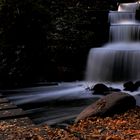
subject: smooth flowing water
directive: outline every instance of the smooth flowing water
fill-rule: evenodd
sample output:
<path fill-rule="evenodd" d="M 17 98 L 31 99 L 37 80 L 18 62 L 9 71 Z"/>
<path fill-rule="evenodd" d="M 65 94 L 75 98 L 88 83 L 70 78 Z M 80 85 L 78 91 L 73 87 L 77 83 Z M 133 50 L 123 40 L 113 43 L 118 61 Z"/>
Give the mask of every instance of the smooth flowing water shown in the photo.
<path fill-rule="evenodd" d="M 95 101 L 101 97 L 101 95 L 97 95 L 93 96 L 91 92 L 91 91 L 85 89 L 91 84 L 89 84 L 85 82 L 74 82 L 72 83 L 59 83 L 58 85 L 48 86 L 38 86 L 29 88 L 25 88 L 13 90 L 2 91 L 7 98 L 18 106 L 24 109 L 30 118 L 37 124 L 48 123 L 46 124 L 51 125 L 58 124 L 65 125 L 70 122 L 88 105 Z"/>
<path fill-rule="evenodd" d="M 118 6 L 118 10 L 116 11 L 110 11 L 109 14 L 108 18 L 110 23 L 110 24 L 117 23 L 122 21 L 126 21 L 124 20 L 129 21 L 135 21 L 135 15 L 136 11 L 139 7 L 139 2 L 134 2 L 136 3 L 122 3 Z"/>
<path fill-rule="evenodd" d="M 127 19 L 131 20 L 135 20 L 135 12 L 122 12 L 114 11 L 110 11 L 109 14 L 109 21 L 111 24 L 119 22 L 123 20 L 129 20 Z"/>
<path fill-rule="evenodd" d="M 140 68 L 139 64 L 140 54 L 140 41 L 139 43 L 140 37 L 140 24 L 139 22 L 134 20 L 134 17 L 130 16 L 130 15 L 134 14 L 137 9 L 138 9 L 139 3 L 137 2 L 135 3 L 128 3 L 120 4 L 118 8 L 118 11 L 114 12 L 110 12 L 109 16 L 110 22 L 114 22 L 110 24 L 110 33 L 109 37 L 110 41 L 109 43 L 100 48 L 94 48 L 90 50 L 87 64 L 86 79 L 86 80 L 91 81 L 111 81 L 109 82 L 119 81 L 136 80 L 140 79 Z M 122 15 L 123 16 L 118 16 L 118 15 Z"/>
<path fill-rule="evenodd" d="M 139 41 L 140 37 L 140 24 L 138 22 L 134 21 L 123 21 L 121 22 L 120 22 L 116 24 L 111 24 L 110 29 L 110 34 L 109 38 L 110 42 L 119 42 L 123 41 L 121 42 L 135 41 Z"/>
<path fill-rule="evenodd" d="M 122 81 L 135 80 L 139 80 L 140 78 L 140 67 L 139 63 L 140 57 L 140 44 L 139 42 L 135 43 L 131 42 L 127 43 L 127 42 L 119 43 L 111 43 L 106 45 L 102 48 L 95 48 L 91 49 L 89 55 L 88 60 L 86 77 L 88 81 L 96 81 L 100 82 L 105 81 Z"/>

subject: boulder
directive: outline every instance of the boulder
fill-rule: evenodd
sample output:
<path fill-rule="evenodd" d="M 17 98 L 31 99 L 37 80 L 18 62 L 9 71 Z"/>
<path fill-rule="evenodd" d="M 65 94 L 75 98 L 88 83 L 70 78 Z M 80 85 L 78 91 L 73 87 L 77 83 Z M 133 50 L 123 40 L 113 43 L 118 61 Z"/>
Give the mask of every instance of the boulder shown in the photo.
<path fill-rule="evenodd" d="M 93 95 L 98 94 L 105 95 L 109 94 L 113 92 L 119 92 L 122 90 L 111 87 L 108 87 L 105 85 L 101 83 L 99 83 L 89 89 L 94 92 L 92 93 Z"/>
<path fill-rule="evenodd" d="M 135 84 L 131 81 L 129 81 L 125 83 L 124 83 L 123 87 L 124 85 L 124 90 L 127 91 L 131 91 L 132 92 L 137 90 L 139 86 L 139 84 L 138 86 L 139 82 L 136 82 Z"/>
<path fill-rule="evenodd" d="M 117 88 L 109 87 L 109 91 L 112 92 L 120 92 L 121 90 Z"/>
<path fill-rule="evenodd" d="M 83 110 L 77 117 L 75 121 L 75 122 L 79 122 L 78 121 L 87 117 L 94 116 L 109 116 L 115 114 L 121 113 L 129 109 L 130 108 L 134 107 L 136 105 L 136 101 L 134 97 L 126 93 L 120 92 L 114 92 L 112 93 L 107 95 L 102 98 L 101 98 Z"/>
<path fill-rule="evenodd" d="M 96 84 L 93 88 L 92 86 L 91 90 L 94 91 L 93 94 L 107 94 L 105 93 L 109 91 L 109 88 L 105 85 L 101 83 Z"/>
<path fill-rule="evenodd" d="M 140 86 L 140 81 L 136 81 L 135 84 L 135 86 L 139 88 Z"/>

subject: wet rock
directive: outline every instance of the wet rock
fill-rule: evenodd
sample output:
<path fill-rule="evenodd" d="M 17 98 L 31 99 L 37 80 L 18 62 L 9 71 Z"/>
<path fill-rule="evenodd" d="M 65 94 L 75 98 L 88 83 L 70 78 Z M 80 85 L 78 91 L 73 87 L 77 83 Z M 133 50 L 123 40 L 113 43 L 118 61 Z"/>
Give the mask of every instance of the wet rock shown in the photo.
<path fill-rule="evenodd" d="M 136 101 L 134 97 L 126 93 L 120 92 L 112 92 L 111 94 L 107 95 L 102 98 L 101 98 L 83 110 L 77 117 L 75 121 L 75 122 L 79 122 L 78 121 L 87 117 L 94 116 L 109 116 L 111 115 L 120 113 L 125 111 L 135 106 L 136 105 Z"/>
<path fill-rule="evenodd" d="M 135 83 L 135 87 L 136 85 L 139 89 L 140 85 L 140 81 L 136 81 Z"/>
<path fill-rule="evenodd" d="M 96 84 L 93 88 L 92 86 L 91 90 L 94 91 L 93 94 L 106 94 L 107 92 L 108 90 L 109 92 L 109 88 L 105 85 L 101 83 Z"/>
<path fill-rule="evenodd" d="M 57 124 L 50 126 L 53 128 L 57 128 L 64 129 L 69 125 L 65 123 L 60 124 L 62 123 L 58 124 Z"/>
<path fill-rule="evenodd" d="M 124 85 L 124 90 L 127 91 L 131 91 L 132 92 L 137 90 L 139 86 L 138 87 L 139 82 L 135 83 L 135 84 L 131 81 L 129 81 L 125 83 L 124 83 L 123 87 Z"/>
<path fill-rule="evenodd" d="M 119 92 L 122 90 L 115 88 L 111 87 L 107 87 L 107 86 L 101 83 L 99 83 L 89 89 L 94 92 L 92 93 L 95 95 L 96 94 L 100 94 L 105 95 L 109 94 L 113 92 Z"/>
<path fill-rule="evenodd" d="M 109 87 L 109 91 L 112 92 L 120 92 L 121 90 L 117 88 Z"/>
<path fill-rule="evenodd" d="M 128 90 L 132 88 L 134 85 L 132 81 L 127 81 L 129 82 L 124 83 L 124 85 L 123 85 L 126 90 L 128 89 Z"/>

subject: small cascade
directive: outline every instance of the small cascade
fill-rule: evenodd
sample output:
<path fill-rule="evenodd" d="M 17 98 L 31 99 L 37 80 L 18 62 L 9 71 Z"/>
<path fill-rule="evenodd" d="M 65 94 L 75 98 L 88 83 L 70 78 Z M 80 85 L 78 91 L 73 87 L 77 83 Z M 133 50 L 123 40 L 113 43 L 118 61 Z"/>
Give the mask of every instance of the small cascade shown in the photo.
<path fill-rule="evenodd" d="M 114 11 L 110 11 L 109 14 L 109 21 L 111 24 L 116 23 L 123 20 L 129 20 L 127 19 L 131 20 L 135 20 L 135 12 L 122 12 Z"/>
<path fill-rule="evenodd" d="M 111 42 L 128 41 L 139 41 L 140 39 L 140 26 L 139 22 L 135 21 L 135 13 L 136 11 L 139 7 L 139 2 L 134 2 L 136 3 L 123 3 L 118 6 L 118 11 L 113 11 L 109 12 L 109 20 L 111 25 L 110 28 L 110 34 L 109 39 Z"/>
<path fill-rule="evenodd" d="M 109 14 L 109 21 L 111 24 L 121 22 L 119 21 L 123 21 L 127 20 L 130 21 L 130 20 L 134 21 L 135 19 L 135 13 L 136 11 L 139 7 L 139 2 L 135 2 L 137 3 L 123 3 L 118 6 L 118 10 L 116 11 L 110 11 Z"/>
<path fill-rule="evenodd" d="M 133 3 L 121 3 L 118 7 L 118 11 L 121 12 L 131 12 L 129 11 L 134 12 L 139 8 L 139 2 L 135 2 Z"/>
<path fill-rule="evenodd" d="M 135 2 L 137 3 L 123 3 L 118 6 L 118 11 L 113 12 L 112 10 L 109 14 L 109 20 L 111 24 L 110 27 L 110 36 L 109 34 L 110 43 L 109 43 L 104 46 L 100 48 L 94 48 L 90 50 L 88 59 L 86 75 L 86 80 L 91 81 L 111 81 L 109 82 L 118 81 L 136 80 L 140 79 L 140 68 L 139 64 L 140 56 L 140 41 L 139 43 L 140 37 L 140 23 L 136 21 L 135 20 L 135 13 L 136 11 L 139 7 L 139 2 Z"/>
<path fill-rule="evenodd" d="M 116 24 L 112 24 L 110 27 L 110 33 L 109 40 L 112 42 L 116 42 L 117 40 L 117 42 L 121 41 L 125 42 L 123 41 L 139 41 L 140 39 L 140 24 L 136 22 L 124 21 Z"/>
<path fill-rule="evenodd" d="M 140 67 L 139 63 L 140 57 L 140 43 L 132 43 L 128 42 L 130 43 L 118 43 L 108 44 L 103 47 L 105 48 L 94 48 L 90 50 L 87 67 L 87 71 L 86 76 L 87 74 L 87 80 L 92 81 L 116 81 L 126 81 L 131 79 L 132 80 L 136 80 L 140 79 Z"/>

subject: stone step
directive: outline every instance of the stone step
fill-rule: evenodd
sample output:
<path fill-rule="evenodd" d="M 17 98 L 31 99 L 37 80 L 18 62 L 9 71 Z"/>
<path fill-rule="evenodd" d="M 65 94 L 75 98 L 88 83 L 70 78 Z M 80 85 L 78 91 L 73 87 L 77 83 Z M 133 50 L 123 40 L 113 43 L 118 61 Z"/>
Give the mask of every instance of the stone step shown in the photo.
<path fill-rule="evenodd" d="M 27 116 L 27 112 L 26 114 L 22 109 L 11 109 L 9 110 L 4 110 L 0 111 L 0 120 L 10 119 L 15 118 L 23 117 Z"/>
<path fill-rule="evenodd" d="M 0 104 L 3 103 L 8 103 L 10 101 L 6 98 L 0 98 Z"/>
<path fill-rule="evenodd" d="M 17 118 L 4 120 L 0 120 L 0 124 L 6 124 L 6 123 L 11 125 L 22 126 L 33 125 L 34 126 L 33 122 L 27 117 L 23 117 L 21 118 Z"/>
<path fill-rule="evenodd" d="M 2 110 L 13 109 L 17 108 L 17 106 L 11 103 L 1 103 L 0 106 L 0 112 Z"/>
<path fill-rule="evenodd" d="M 3 96 L 0 92 L 0 98 L 3 97 Z"/>

